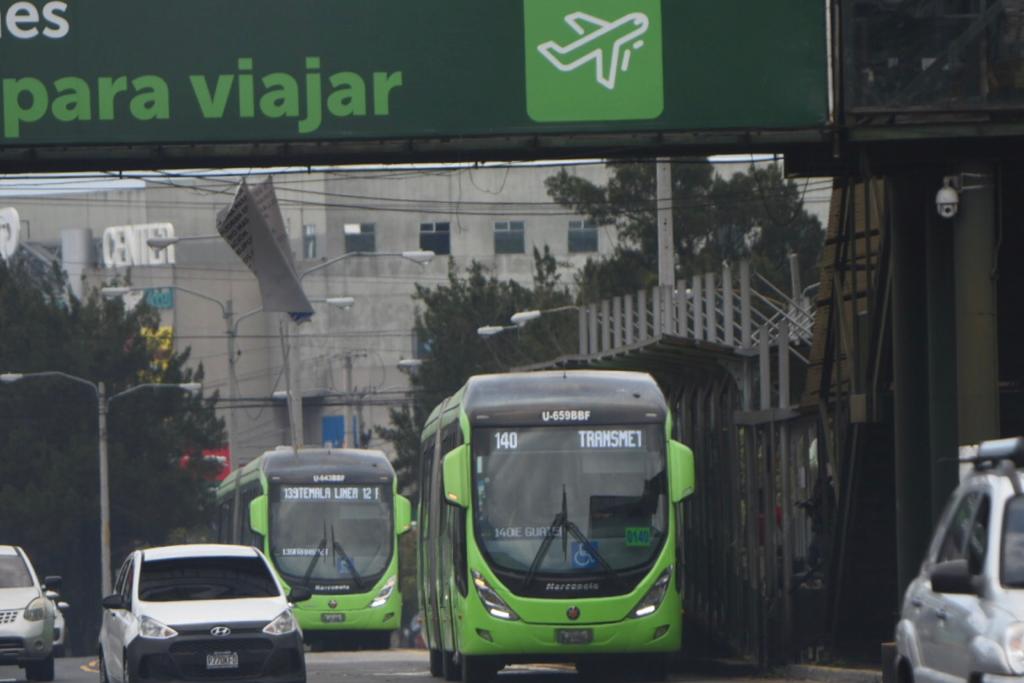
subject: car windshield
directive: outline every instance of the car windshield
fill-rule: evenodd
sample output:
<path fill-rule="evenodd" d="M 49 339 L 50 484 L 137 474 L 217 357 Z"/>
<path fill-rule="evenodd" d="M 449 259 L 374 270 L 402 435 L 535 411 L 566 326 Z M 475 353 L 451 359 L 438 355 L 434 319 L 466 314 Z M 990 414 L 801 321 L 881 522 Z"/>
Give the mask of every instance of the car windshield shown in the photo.
<path fill-rule="evenodd" d="M 31 575 L 25 563 L 19 555 L 5 555 L 0 557 L 0 588 L 14 588 L 33 587 L 33 583 Z"/>
<path fill-rule="evenodd" d="M 491 561 L 503 569 L 516 572 L 572 575 L 623 570 L 648 564 L 660 548 L 667 529 L 665 436 L 658 426 L 591 426 L 581 427 L 537 427 L 476 430 L 473 440 L 476 536 Z"/>
<path fill-rule="evenodd" d="M 277 484 L 271 490 L 270 529 L 271 557 L 279 572 L 291 578 L 324 582 L 353 581 L 358 584 L 383 573 L 390 561 L 393 543 L 391 485 L 384 483 L 343 485 L 311 484 Z"/>
<path fill-rule="evenodd" d="M 265 562 L 258 557 L 196 557 L 158 560 L 144 560 L 141 569 L 139 588 L 139 598 L 144 601 L 163 602 L 275 597 L 281 594 Z"/>
<path fill-rule="evenodd" d="M 1024 588 L 1024 496 L 1019 495 L 1007 500 L 1004 517 L 1002 547 L 1002 584 L 1009 588 Z"/>

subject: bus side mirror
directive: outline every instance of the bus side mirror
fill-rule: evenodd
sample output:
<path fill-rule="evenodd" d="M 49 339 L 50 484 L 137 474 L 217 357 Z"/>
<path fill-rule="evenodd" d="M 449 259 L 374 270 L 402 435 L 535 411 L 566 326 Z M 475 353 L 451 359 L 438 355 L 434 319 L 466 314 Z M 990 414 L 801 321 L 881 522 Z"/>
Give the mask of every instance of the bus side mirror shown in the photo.
<path fill-rule="evenodd" d="M 249 525 L 251 530 L 255 533 L 265 538 L 268 530 L 267 513 L 267 498 L 264 496 L 259 496 L 251 501 L 249 505 Z"/>
<path fill-rule="evenodd" d="M 468 507 L 470 495 L 470 488 L 468 480 L 469 469 L 468 460 L 469 452 L 467 446 L 464 444 L 448 452 L 443 458 L 443 470 L 442 475 L 446 502 L 463 507 Z"/>
<path fill-rule="evenodd" d="M 410 530 L 412 526 L 411 519 L 411 504 L 408 498 L 402 495 L 396 495 L 395 500 L 395 526 L 397 534 L 403 534 Z"/>
<path fill-rule="evenodd" d="M 678 503 L 693 493 L 695 486 L 695 475 L 694 456 L 691 449 L 678 441 L 671 440 L 669 447 L 669 459 L 668 463 L 669 475 L 669 490 L 671 502 Z"/>

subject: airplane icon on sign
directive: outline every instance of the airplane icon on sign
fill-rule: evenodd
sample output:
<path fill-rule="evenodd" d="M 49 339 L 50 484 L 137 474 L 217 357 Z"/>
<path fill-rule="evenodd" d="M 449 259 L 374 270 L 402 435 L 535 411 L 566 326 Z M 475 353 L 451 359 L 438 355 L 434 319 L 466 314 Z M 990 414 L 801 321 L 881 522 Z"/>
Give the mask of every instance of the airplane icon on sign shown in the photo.
<path fill-rule="evenodd" d="M 566 22 L 581 38 L 563 46 L 552 40 L 541 44 L 537 49 L 550 63 L 563 72 L 574 71 L 591 61 L 595 61 L 596 81 L 609 90 L 614 90 L 619 71 L 625 72 L 629 68 L 632 52 L 641 48 L 645 43 L 640 38 L 649 30 L 649 19 L 645 14 L 637 12 L 630 13 L 614 21 L 606 21 L 582 12 L 574 12 L 565 17 Z"/>

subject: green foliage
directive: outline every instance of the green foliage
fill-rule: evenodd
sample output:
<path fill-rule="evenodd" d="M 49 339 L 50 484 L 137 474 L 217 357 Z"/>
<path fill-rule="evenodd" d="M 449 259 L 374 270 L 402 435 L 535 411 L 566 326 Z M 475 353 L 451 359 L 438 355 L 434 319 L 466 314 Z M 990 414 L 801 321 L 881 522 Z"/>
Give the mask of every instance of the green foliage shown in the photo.
<path fill-rule="evenodd" d="M 794 181 L 785 179 L 777 165 L 750 168 L 727 179 L 715 174 L 712 165 L 703 159 L 677 159 L 672 162 L 673 231 L 678 277 L 686 277 L 720 269 L 722 262 L 750 258 L 755 269 L 785 291 L 789 286 L 788 252 L 798 253 L 802 282 L 808 284 L 817 280 L 817 265 L 823 238 L 821 223 L 803 209 L 802 190 Z M 601 187 L 563 170 L 545 180 L 549 195 L 559 203 L 603 225 L 616 226 L 621 244 L 610 258 L 589 261 L 576 277 L 582 301 L 594 301 L 656 284 L 657 225 L 656 170 L 655 162 L 612 162 L 609 183 Z"/>
<path fill-rule="evenodd" d="M 419 433 L 426 418 L 435 405 L 457 390 L 471 375 L 503 371 L 576 351 L 559 347 L 560 341 L 574 336 L 576 313 L 571 310 L 545 315 L 520 329 L 510 329 L 488 338 L 479 337 L 477 328 L 487 325 L 510 325 L 510 318 L 516 312 L 535 309 L 545 310 L 573 304 L 572 298 L 560 280 L 557 262 L 546 247 L 544 252 L 534 251 L 534 280 L 532 290 L 512 281 L 501 281 L 489 274 L 482 264 L 474 262 L 461 275 L 449 260 L 448 283 L 432 287 L 418 286 L 414 298 L 422 304 L 415 323 L 417 337 L 426 349 L 421 366 L 410 380 L 417 395 L 411 407 L 391 411 L 391 428 L 378 428 L 378 434 L 395 445 L 397 456 L 395 464 L 402 492 L 414 496 L 419 460 Z"/>
<path fill-rule="evenodd" d="M 59 377 L 23 379 L 0 387 L 0 496 L 5 502 L 0 521 L 0 540 L 24 546 L 41 574 L 61 574 L 65 579 L 62 593 L 73 607 L 69 616 L 73 650 L 92 652 L 98 627 L 99 597 L 98 405 L 95 390 L 83 384 Z M 165 543 L 174 538 L 203 538 L 210 496 L 199 461 L 190 471 L 179 468 L 180 455 L 222 443 L 223 425 L 214 415 L 213 400 L 178 391 L 145 389 L 112 401 L 108 419 L 108 430 L 113 570 L 131 548 Z M 103 382 L 108 397 L 143 382 L 175 383 L 202 380 L 202 368 L 193 373 L 184 367 L 189 353 L 172 354 L 165 367 L 154 361 L 155 349 L 142 330 L 156 327 L 159 317 L 145 306 L 127 314 L 120 302 L 107 302 L 94 294 L 84 302 L 66 294 L 60 273 L 39 279 L 24 266 L 0 264 L 0 372 L 60 371 L 95 382 Z"/>

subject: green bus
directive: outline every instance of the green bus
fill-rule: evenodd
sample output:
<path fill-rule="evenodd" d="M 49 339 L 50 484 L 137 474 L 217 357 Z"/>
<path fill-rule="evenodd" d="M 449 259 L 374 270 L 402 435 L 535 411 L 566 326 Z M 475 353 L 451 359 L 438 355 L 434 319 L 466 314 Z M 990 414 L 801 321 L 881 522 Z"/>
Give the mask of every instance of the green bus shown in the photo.
<path fill-rule="evenodd" d="M 293 607 L 307 643 L 316 649 L 349 646 L 389 647 L 391 632 L 399 628 L 402 620 L 402 600 L 398 585 L 397 536 L 410 529 L 410 501 L 397 493 L 396 473 L 384 453 L 374 450 L 324 448 L 314 449 L 282 447 L 265 453 L 229 475 L 216 489 L 218 541 L 255 546 L 265 553 L 285 587 L 304 586 L 313 591 L 313 598 Z"/>
<path fill-rule="evenodd" d="M 422 432 L 418 548 L 418 591 L 432 675 L 474 683 L 489 679 L 506 664 L 521 662 L 572 662 L 583 675 L 602 673 L 610 666 L 626 662 L 663 677 L 668 656 L 681 646 L 682 598 L 681 503 L 694 489 L 694 463 L 692 450 L 671 439 L 671 419 L 664 396 L 652 378 L 644 373 L 609 371 L 556 371 L 472 376 L 462 388 L 433 409 Z"/>

